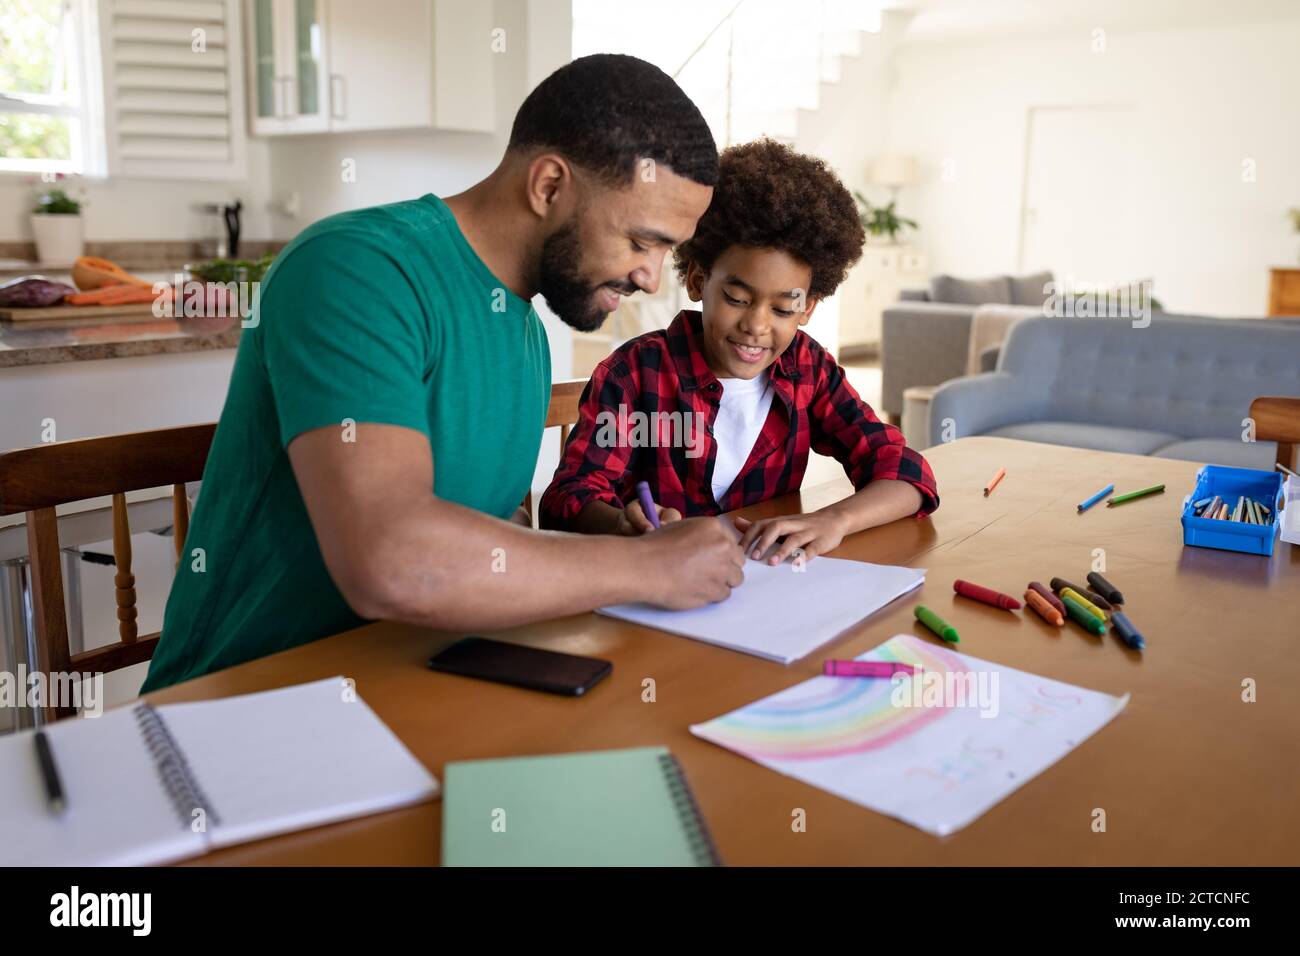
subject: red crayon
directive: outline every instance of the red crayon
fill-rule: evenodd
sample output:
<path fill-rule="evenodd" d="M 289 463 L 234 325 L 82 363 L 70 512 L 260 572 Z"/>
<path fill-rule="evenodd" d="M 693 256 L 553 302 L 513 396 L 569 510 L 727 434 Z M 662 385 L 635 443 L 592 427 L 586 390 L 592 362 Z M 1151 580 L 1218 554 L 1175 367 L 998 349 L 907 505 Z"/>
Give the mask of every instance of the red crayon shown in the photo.
<path fill-rule="evenodd" d="M 953 585 L 955 592 L 963 596 L 1006 610 L 1016 610 L 1022 607 L 1021 602 L 1010 596 L 957 578 Z"/>
<path fill-rule="evenodd" d="M 1066 613 L 1065 605 L 1056 594 L 1039 582 L 1033 581 L 1028 584 L 1028 589 L 1036 592 L 1041 596 L 1064 617 Z"/>

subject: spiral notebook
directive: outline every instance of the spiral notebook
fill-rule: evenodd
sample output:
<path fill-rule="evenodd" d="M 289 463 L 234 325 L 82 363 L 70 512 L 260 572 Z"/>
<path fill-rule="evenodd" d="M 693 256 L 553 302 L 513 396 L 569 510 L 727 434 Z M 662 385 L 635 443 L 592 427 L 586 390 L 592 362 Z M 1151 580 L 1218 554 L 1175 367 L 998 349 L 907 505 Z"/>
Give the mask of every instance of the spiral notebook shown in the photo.
<path fill-rule="evenodd" d="M 66 808 L 60 816 L 50 813 L 30 731 L 0 738 L 0 865 L 149 865 L 194 857 L 216 848 L 414 804 L 437 796 L 439 784 L 374 713 L 339 677 L 272 691 L 203 702 L 151 706 L 146 703 L 110 710 L 98 718 L 67 719 L 45 728 L 66 796 Z"/>
<path fill-rule="evenodd" d="M 443 812 L 443 865 L 450 866 L 720 866 L 719 856 L 679 762 L 664 746 L 621 750 L 447 763 Z"/>

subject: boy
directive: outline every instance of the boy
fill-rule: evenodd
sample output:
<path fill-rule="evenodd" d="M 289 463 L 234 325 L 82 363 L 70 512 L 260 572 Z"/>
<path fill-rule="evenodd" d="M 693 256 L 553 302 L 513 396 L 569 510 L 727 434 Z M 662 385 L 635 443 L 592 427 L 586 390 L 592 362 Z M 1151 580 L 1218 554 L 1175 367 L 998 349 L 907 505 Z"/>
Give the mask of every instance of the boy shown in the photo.
<path fill-rule="evenodd" d="M 923 516 L 939 505 L 934 477 L 923 457 L 906 445 L 899 430 L 881 422 L 856 393 L 833 358 L 802 330 L 821 299 L 832 294 L 861 254 L 865 236 L 852 197 L 826 164 L 769 139 L 725 149 L 715 194 L 694 235 L 674 251 L 675 265 L 692 301 L 701 303 L 701 312 L 683 310 L 666 330 L 647 333 L 624 344 L 597 367 L 582 397 L 579 419 L 540 506 L 542 527 L 592 533 L 640 534 L 652 528 L 634 490 L 638 481 L 648 481 L 660 522 L 731 511 L 799 489 L 811 449 L 837 458 L 857 490 L 848 498 L 813 513 L 752 521 L 735 518 L 745 553 L 777 565 L 799 549 L 807 560 L 836 548 L 844 536 L 909 515 Z"/>

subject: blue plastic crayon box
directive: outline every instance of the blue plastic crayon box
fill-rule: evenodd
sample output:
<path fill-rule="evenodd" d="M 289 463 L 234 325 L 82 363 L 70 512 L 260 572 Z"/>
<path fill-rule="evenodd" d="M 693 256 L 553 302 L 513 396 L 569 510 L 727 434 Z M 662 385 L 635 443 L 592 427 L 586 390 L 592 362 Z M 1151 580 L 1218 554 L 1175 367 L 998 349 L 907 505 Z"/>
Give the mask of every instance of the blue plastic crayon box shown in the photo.
<path fill-rule="evenodd" d="M 1271 556 L 1280 526 L 1281 497 L 1283 477 L 1280 472 L 1207 465 L 1199 469 L 1194 490 L 1184 501 L 1181 521 L 1184 531 L 1184 544 Z M 1264 525 L 1196 516 L 1192 502 L 1219 495 L 1232 508 L 1243 495 L 1265 504 L 1271 509 L 1270 522 Z"/>

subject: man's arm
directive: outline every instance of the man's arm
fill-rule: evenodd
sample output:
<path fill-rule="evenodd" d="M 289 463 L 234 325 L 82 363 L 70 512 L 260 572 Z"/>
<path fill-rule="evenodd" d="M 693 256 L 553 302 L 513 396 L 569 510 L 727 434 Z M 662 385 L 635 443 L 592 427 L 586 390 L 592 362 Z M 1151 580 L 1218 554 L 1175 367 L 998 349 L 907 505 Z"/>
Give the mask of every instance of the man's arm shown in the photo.
<path fill-rule="evenodd" d="M 743 554 L 720 523 L 709 518 L 677 522 L 652 535 L 637 537 L 593 537 L 534 531 L 440 499 L 432 495 L 434 463 L 426 436 L 399 426 L 360 423 L 354 441 L 342 442 L 335 426 L 301 433 L 288 446 L 288 454 L 329 573 L 348 604 L 360 617 L 403 621 L 441 629 L 494 629 L 586 611 L 604 605 L 641 600 L 670 608 L 687 608 L 725 599 L 743 577 Z"/>

